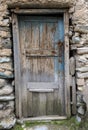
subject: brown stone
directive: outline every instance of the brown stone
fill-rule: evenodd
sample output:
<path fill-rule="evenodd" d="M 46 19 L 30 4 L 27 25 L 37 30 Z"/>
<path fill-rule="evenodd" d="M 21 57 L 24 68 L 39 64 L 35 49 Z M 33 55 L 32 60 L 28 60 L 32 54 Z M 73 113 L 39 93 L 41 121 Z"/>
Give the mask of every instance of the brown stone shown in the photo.
<path fill-rule="evenodd" d="M 12 54 L 12 50 L 10 49 L 1 49 L 0 52 L 0 56 L 11 56 Z"/>
<path fill-rule="evenodd" d="M 9 109 L 5 110 L 0 110 L 0 119 L 3 118 L 7 117 L 8 116 L 12 113 L 12 109 Z"/>
<path fill-rule="evenodd" d="M 85 84 L 84 79 L 80 78 L 79 80 L 78 78 L 76 82 L 78 86 L 81 86 Z"/>
<path fill-rule="evenodd" d="M 8 95 L 12 93 L 13 91 L 13 87 L 10 85 L 5 85 L 0 91 L 0 96 L 4 95 Z"/>

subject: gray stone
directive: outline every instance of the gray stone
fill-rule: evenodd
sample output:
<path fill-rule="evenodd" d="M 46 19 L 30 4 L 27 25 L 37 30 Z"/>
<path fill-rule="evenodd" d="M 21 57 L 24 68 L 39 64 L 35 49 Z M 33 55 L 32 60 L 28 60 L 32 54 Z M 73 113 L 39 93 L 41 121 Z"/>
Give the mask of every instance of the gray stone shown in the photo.
<path fill-rule="evenodd" d="M 9 76 L 1 72 L 0 73 L 0 78 L 5 79 L 13 79 L 14 77 L 14 75 L 9 75 Z"/>
<path fill-rule="evenodd" d="M 0 110 L 2 110 L 4 105 L 2 104 L 0 104 Z"/>
<path fill-rule="evenodd" d="M 72 42 L 75 43 L 75 44 L 80 43 L 80 38 L 78 37 L 73 36 L 72 38 Z"/>
<path fill-rule="evenodd" d="M 83 66 L 85 67 L 76 68 L 76 71 L 83 72 L 88 72 L 88 66 Z"/>
<path fill-rule="evenodd" d="M 88 72 L 82 73 L 77 72 L 76 74 L 78 78 L 88 78 Z"/>
<path fill-rule="evenodd" d="M 76 26 L 74 30 L 75 31 L 79 32 L 80 33 L 88 33 L 88 26 L 84 25 L 79 25 L 81 26 Z"/>
<path fill-rule="evenodd" d="M 0 79 L 0 88 L 4 86 L 6 84 L 6 80 L 4 79 Z"/>
<path fill-rule="evenodd" d="M 84 78 L 78 78 L 80 79 L 77 78 L 76 82 L 78 86 L 81 86 L 85 84 Z"/>
<path fill-rule="evenodd" d="M 5 110 L 0 110 L 0 119 L 4 118 L 8 116 L 12 113 L 12 109 L 7 109 Z"/>
<path fill-rule="evenodd" d="M 73 35 L 72 31 L 69 31 L 69 37 L 72 37 L 72 33 Z"/>
<path fill-rule="evenodd" d="M 74 6 L 69 9 L 69 13 L 74 13 L 75 9 Z"/>
<path fill-rule="evenodd" d="M 15 103 L 13 102 L 15 101 L 8 101 L 10 102 L 6 105 L 7 109 L 8 107 L 14 110 Z"/>
<path fill-rule="evenodd" d="M 81 48 L 77 48 L 77 53 L 80 54 L 87 54 L 88 52 L 88 47 L 83 47 Z"/>
<path fill-rule="evenodd" d="M 15 97 L 13 96 L 0 96 L 0 101 L 10 101 L 15 99 Z"/>
<path fill-rule="evenodd" d="M 0 96 L 4 95 L 8 95 L 12 93 L 13 91 L 13 87 L 10 85 L 5 85 L 0 91 Z"/>
<path fill-rule="evenodd" d="M 85 110 L 84 110 L 83 106 L 80 106 L 77 110 L 79 114 L 84 115 L 85 114 Z"/>
<path fill-rule="evenodd" d="M 1 58 L 0 59 L 0 63 L 5 63 L 10 61 L 11 59 L 7 57 L 3 57 Z"/>
<path fill-rule="evenodd" d="M 3 119 L 0 124 L 4 129 L 8 129 L 12 128 L 15 124 L 16 123 L 16 119 L 15 116 L 11 115 L 9 117 L 9 115 Z"/>
<path fill-rule="evenodd" d="M 82 121 L 81 116 L 80 118 L 77 114 L 76 118 L 77 122 L 81 123 L 80 122 Z"/>

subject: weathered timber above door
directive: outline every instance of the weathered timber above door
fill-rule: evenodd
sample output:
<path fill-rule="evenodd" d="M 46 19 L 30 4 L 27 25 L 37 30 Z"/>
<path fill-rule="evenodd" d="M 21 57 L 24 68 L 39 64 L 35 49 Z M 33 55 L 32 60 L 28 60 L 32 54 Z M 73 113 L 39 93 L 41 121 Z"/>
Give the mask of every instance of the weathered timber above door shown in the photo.
<path fill-rule="evenodd" d="M 67 62 L 65 56 L 65 52 L 66 51 L 64 40 L 65 42 L 64 35 L 65 31 L 64 26 L 64 17 L 63 13 L 58 15 L 42 15 L 44 16 L 39 15 L 33 16 L 29 15 L 23 16 L 18 16 L 18 26 L 19 30 L 18 31 L 19 35 L 18 40 L 19 40 L 17 44 L 18 44 L 20 62 L 19 63 L 20 75 L 19 79 L 20 79 L 19 85 L 17 84 L 19 90 L 18 94 L 17 94 L 20 100 L 20 103 L 17 111 L 21 110 L 21 116 L 28 118 L 29 117 L 34 117 L 51 115 L 66 116 L 66 114 L 69 108 L 69 99 L 67 103 L 67 98 L 69 98 L 69 93 L 67 92 L 71 92 L 66 88 L 69 87 L 67 81 L 66 82 L 67 77 L 65 75 L 66 66 L 65 61 Z M 15 31 L 15 26 L 17 27 L 17 22 L 13 29 L 14 33 Z M 17 67 L 16 63 L 14 67 Z M 15 55 L 16 53 L 17 49 L 16 51 L 15 49 Z"/>

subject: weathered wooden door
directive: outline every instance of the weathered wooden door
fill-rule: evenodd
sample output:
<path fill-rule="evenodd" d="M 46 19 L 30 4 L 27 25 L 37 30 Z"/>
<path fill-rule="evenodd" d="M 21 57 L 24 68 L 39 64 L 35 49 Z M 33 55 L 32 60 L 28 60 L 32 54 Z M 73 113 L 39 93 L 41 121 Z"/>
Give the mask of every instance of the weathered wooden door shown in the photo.
<path fill-rule="evenodd" d="M 64 30 L 63 17 L 64 16 L 61 15 L 57 16 L 19 16 L 19 34 L 21 53 L 20 58 L 21 56 L 21 66 L 22 94 L 22 111 L 23 117 L 31 117 L 47 115 L 57 115 L 61 116 L 65 115 L 65 104 L 64 83 Z"/>

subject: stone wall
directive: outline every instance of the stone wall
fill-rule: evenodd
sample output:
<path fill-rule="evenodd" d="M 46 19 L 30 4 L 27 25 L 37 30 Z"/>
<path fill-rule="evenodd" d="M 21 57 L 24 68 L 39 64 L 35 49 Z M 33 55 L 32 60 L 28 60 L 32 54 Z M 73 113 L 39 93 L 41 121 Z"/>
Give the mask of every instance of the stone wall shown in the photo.
<path fill-rule="evenodd" d="M 69 66 L 72 68 L 70 73 L 71 77 L 76 79 L 77 91 L 77 110 L 78 114 L 77 118 L 80 119 L 82 118 L 78 118 L 85 114 L 86 106 L 85 108 L 85 103 L 86 103 L 88 108 L 88 102 L 87 98 L 88 98 L 87 94 L 88 90 L 88 42 L 88 1 L 86 0 L 29 0 L 0 0 L 0 113 L 1 127 L 8 128 L 10 128 L 15 123 L 16 119 L 14 118 L 15 116 L 15 107 L 14 103 L 15 101 L 14 88 L 15 90 L 14 84 L 14 80 L 13 53 L 12 47 L 13 47 L 12 39 L 11 26 L 11 16 L 10 12 L 8 8 L 20 7 L 33 8 L 42 8 L 40 7 L 49 8 L 69 8 L 69 32 L 70 50 L 70 59 L 71 61 L 75 61 L 74 66 Z"/>

